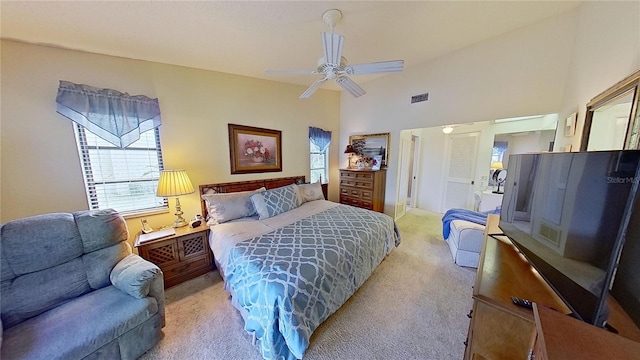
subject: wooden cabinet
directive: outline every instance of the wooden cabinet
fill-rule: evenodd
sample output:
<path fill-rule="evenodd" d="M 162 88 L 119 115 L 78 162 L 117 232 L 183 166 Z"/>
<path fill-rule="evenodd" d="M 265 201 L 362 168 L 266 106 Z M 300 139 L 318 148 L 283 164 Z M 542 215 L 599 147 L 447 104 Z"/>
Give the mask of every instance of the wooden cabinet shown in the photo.
<path fill-rule="evenodd" d="M 534 311 L 536 330 L 529 359 L 542 360 L 571 360 L 575 359 L 588 360 L 628 360 L 637 359 L 640 355 L 640 343 L 631 340 L 603 329 L 585 323 L 545 307 L 534 304 Z"/>
<path fill-rule="evenodd" d="M 464 359 L 530 359 L 530 352 L 540 352 L 543 344 L 534 340 L 536 335 L 536 321 L 532 310 L 516 306 L 511 300 L 511 295 L 531 300 L 535 303 L 554 309 L 553 312 L 562 317 L 572 312 L 505 236 L 487 236 L 502 233 L 498 227 L 499 215 L 489 215 L 485 229 L 484 241 L 473 291 L 473 309 L 468 315 L 471 319 L 466 344 Z M 620 335 L 636 341 L 640 338 L 640 331 L 611 297 L 608 301 L 610 310 L 609 323 L 620 331 Z M 591 359 L 585 352 L 584 356 L 564 357 L 541 357 L 548 360 L 573 359 Z M 565 342 L 575 342 L 580 337 L 567 331 L 564 335 Z M 583 323 L 582 325 L 601 331 L 606 331 Z M 608 359 L 600 356 L 592 359 Z"/>
<path fill-rule="evenodd" d="M 139 235 L 136 239 L 135 245 L 141 257 L 157 265 L 163 271 L 165 288 L 167 288 L 206 273 L 214 269 L 213 258 L 208 243 L 209 228 L 204 224 L 194 229 L 187 227 L 177 228 L 175 235 L 142 243 L 139 242 Z"/>
<path fill-rule="evenodd" d="M 511 296 L 532 299 L 565 313 L 571 312 L 563 302 L 531 266 L 525 258 L 518 254 L 515 248 L 506 237 L 495 238 L 487 235 L 501 232 L 498 227 L 499 216 L 490 215 L 485 228 L 485 237 L 473 292 L 473 305 L 465 355 L 464 359 L 484 358 L 493 360 L 508 359 L 527 359 L 532 337 L 535 331 L 535 323 L 532 311 L 515 305 L 511 300 Z"/>
<path fill-rule="evenodd" d="M 386 174 L 386 169 L 376 170 L 340 169 L 340 203 L 359 207 L 380 212 L 384 212 L 384 206 Z"/>

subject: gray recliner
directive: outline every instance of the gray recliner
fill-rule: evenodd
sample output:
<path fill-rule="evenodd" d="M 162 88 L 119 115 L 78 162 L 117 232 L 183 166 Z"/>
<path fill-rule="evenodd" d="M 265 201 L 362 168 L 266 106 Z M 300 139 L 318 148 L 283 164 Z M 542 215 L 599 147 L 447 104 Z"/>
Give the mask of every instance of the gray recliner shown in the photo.
<path fill-rule="evenodd" d="M 124 218 L 112 210 L 46 214 L 12 221 L 0 226 L 0 308 L 2 331 L 0 335 L 0 355 L 3 360 L 18 359 L 136 359 L 159 341 L 164 323 L 164 286 L 162 272 L 157 266 L 133 254 L 127 241 L 128 231 Z"/>

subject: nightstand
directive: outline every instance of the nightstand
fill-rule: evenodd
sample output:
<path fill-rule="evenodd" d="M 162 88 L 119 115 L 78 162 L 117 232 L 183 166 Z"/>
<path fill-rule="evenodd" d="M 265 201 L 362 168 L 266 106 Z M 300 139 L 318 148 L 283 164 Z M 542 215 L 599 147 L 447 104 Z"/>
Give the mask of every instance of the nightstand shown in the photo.
<path fill-rule="evenodd" d="M 160 267 L 164 275 L 164 280 L 165 288 L 167 288 L 206 273 L 215 269 L 212 254 L 208 244 L 209 228 L 204 224 L 196 228 L 191 228 L 188 226 L 175 229 L 176 234 L 171 236 L 145 242 L 141 244 L 139 242 L 139 233 L 136 237 L 135 246 L 138 250 L 140 256 Z"/>

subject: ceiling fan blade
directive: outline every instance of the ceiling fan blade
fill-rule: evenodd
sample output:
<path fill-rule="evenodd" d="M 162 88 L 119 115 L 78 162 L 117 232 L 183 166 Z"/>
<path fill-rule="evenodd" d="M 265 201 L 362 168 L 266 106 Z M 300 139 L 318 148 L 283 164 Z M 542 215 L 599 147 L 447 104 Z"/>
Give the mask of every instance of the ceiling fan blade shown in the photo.
<path fill-rule="evenodd" d="M 322 74 L 316 70 L 266 70 L 265 73 L 267 75 L 313 75 Z"/>
<path fill-rule="evenodd" d="M 327 79 L 325 76 L 324 78 L 320 79 L 315 82 L 308 88 L 299 96 L 300 99 L 304 99 L 308 98 L 313 95 L 316 91 Z"/>
<path fill-rule="evenodd" d="M 322 37 L 324 56 L 326 63 L 336 66 L 340 65 L 344 43 L 344 38 L 341 34 L 323 32 Z"/>
<path fill-rule="evenodd" d="M 345 67 L 345 73 L 356 75 L 369 74 L 383 73 L 390 72 L 399 72 L 403 70 L 404 60 L 395 60 L 393 61 L 389 61 L 377 62 L 358 64 L 349 65 Z"/>
<path fill-rule="evenodd" d="M 339 86 L 340 86 L 347 91 L 357 98 L 365 94 L 367 92 L 347 76 L 341 76 L 335 79 Z"/>

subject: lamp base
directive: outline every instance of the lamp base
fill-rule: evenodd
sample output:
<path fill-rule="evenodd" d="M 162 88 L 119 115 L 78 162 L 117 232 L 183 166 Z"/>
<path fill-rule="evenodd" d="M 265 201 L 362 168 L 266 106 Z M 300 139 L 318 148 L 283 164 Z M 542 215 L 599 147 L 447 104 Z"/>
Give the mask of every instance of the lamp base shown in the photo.
<path fill-rule="evenodd" d="M 177 217 L 172 226 L 173 228 L 177 228 L 187 226 L 188 224 L 188 223 L 182 216 L 178 216 L 180 217 Z"/>
<path fill-rule="evenodd" d="M 188 222 L 181 216 L 184 214 L 181 210 L 181 206 L 180 203 L 179 198 L 176 197 L 176 218 L 172 226 L 174 228 L 182 227 L 188 225 Z"/>

